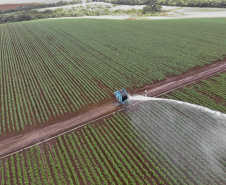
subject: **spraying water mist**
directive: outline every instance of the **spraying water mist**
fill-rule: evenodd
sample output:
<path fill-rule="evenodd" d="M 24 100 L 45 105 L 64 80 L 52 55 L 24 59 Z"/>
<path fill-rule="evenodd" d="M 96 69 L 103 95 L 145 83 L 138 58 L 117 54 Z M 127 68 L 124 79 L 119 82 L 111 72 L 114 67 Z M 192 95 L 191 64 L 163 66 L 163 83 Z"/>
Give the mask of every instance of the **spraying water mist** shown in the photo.
<path fill-rule="evenodd" d="M 202 106 L 189 103 L 181 101 L 174 100 L 170 99 L 159 98 L 149 97 L 138 95 L 134 96 L 130 96 L 129 94 L 129 100 L 144 101 L 161 101 L 170 102 L 183 105 L 189 106 L 197 109 L 201 109 L 207 112 L 214 114 L 218 116 L 224 117 L 226 120 L 226 114 L 220 113 L 222 112 L 212 110 Z"/>
<path fill-rule="evenodd" d="M 146 142 L 152 142 L 177 166 L 185 171 L 189 170 L 194 177 L 198 179 L 202 176 L 206 176 L 209 180 L 203 183 L 210 183 L 213 178 L 219 178 L 226 182 L 226 114 L 206 108 L 201 106 L 179 101 L 159 98 L 140 96 L 129 96 L 129 101 L 141 101 L 141 102 L 126 109 L 134 127 L 143 130 L 142 134 L 145 132 L 151 140 Z"/>

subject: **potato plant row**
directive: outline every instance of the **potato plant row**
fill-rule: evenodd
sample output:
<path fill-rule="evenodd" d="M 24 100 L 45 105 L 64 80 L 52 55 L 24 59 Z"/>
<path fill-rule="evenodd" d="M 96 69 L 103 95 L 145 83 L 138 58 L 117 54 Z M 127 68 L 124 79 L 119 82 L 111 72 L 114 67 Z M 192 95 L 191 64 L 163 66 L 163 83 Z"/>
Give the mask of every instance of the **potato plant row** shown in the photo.
<path fill-rule="evenodd" d="M 219 136 L 224 135 L 224 125 L 222 121 L 210 116 L 208 112 L 204 112 L 189 107 L 171 103 L 164 101 L 148 101 L 137 104 L 135 108 L 133 107 L 128 108 L 124 111 L 115 114 L 98 122 L 84 127 L 74 132 L 60 136 L 56 139 L 21 152 L 0 160 L 0 184 L 97 184 L 101 185 L 114 184 L 169 184 L 174 185 L 187 184 L 191 185 L 198 184 L 224 184 L 226 180 L 225 153 L 224 149 L 225 143 L 221 141 Z M 208 146 L 208 152 L 205 150 Z"/>
<path fill-rule="evenodd" d="M 225 19 L 216 19 L 157 20 L 149 21 L 87 20 L 76 19 L 66 20 L 42 20 L 0 25 L 0 45 L 1 49 L 0 54 L 0 134 L 23 130 L 32 125 L 53 121 L 67 114 L 72 114 L 90 105 L 107 99 L 113 96 L 113 91 L 123 88 L 128 90 L 158 81 L 164 80 L 168 76 L 180 74 L 196 66 L 202 66 L 215 60 L 222 59 L 226 52 L 226 43 L 224 38 Z M 215 91 L 210 93 L 218 95 Z"/>
<path fill-rule="evenodd" d="M 213 110 L 219 111 L 223 113 L 226 113 L 226 73 L 222 73 L 218 75 L 205 80 L 201 80 L 201 82 L 193 84 L 193 85 L 183 87 L 181 90 L 177 90 L 163 96 L 163 97 L 187 102 L 203 106 L 209 108 Z"/>

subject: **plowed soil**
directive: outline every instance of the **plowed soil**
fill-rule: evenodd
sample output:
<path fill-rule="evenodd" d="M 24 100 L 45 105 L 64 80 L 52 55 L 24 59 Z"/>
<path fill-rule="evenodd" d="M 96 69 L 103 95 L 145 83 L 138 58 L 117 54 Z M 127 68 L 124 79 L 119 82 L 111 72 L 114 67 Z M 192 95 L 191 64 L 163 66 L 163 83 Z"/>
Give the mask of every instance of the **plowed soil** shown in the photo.
<path fill-rule="evenodd" d="M 62 121 L 60 121 L 50 125 L 43 124 L 36 127 L 28 132 L 18 133 L 17 135 L 1 138 L 0 145 L 0 158 L 6 155 L 16 151 L 21 150 L 34 144 L 40 142 L 44 141 L 52 137 L 63 133 L 73 128 L 78 128 L 84 124 L 93 122 L 97 119 L 101 117 L 106 116 L 115 112 L 121 109 L 121 107 L 115 107 L 115 99 L 113 98 L 97 106 L 91 106 L 91 108 L 84 110 L 77 115 L 70 119 Z M 153 97 L 173 90 L 180 87 L 199 80 L 215 74 L 226 70 L 226 60 L 222 61 L 218 61 L 206 66 L 202 67 L 197 67 L 186 72 L 181 75 L 170 77 L 165 80 L 161 82 L 156 83 L 129 93 L 132 94 L 144 94 L 144 89 L 148 90 L 148 95 Z"/>
<path fill-rule="evenodd" d="M 38 4 L 36 3 L 26 3 L 22 4 L 0 4 L 0 10 L 3 10 L 14 9 L 21 6 L 25 6 L 33 4 Z"/>

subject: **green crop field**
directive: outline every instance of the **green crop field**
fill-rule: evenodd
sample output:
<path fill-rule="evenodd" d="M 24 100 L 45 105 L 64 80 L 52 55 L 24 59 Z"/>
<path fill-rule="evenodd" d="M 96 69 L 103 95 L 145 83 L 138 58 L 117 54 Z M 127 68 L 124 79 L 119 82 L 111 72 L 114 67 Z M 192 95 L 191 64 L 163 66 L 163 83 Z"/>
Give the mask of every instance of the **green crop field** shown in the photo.
<path fill-rule="evenodd" d="M 226 73 L 223 73 L 209 79 L 203 80 L 190 86 L 183 87 L 181 90 L 176 90 L 169 94 L 162 96 L 165 98 L 173 99 L 187 102 L 200 105 L 208 108 L 226 113 Z"/>
<path fill-rule="evenodd" d="M 73 19 L 69 20 L 42 20 L 0 25 L 0 45 L 1 49 L 0 62 L 0 91 L 1 95 L 0 102 L 0 133 L 23 130 L 30 125 L 52 121 L 66 114 L 71 114 L 86 107 L 91 104 L 105 100 L 111 97 L 116 89 L 125 88 L 129 90 L 164 79 L 168 76 L 180 74 L 196 66 L 201 66 L 224 57 L 226 53 L 226 41 L 225 37 L 226 19 L 222 18 L 214 19 L 158 20 L 146 21 L 110 20 Z"/>
<path fill-rule="evenodd" d="M 0 160 L 0 184 L 96 184 L 101 185 L 113 184 L 117 185 L 124 184 L 160 184 L 175 185 L 188 184 L 192 185 L 197 184 L 225 184 L 226 176 L 224 141 L 220 141 L 221 137 L 217 137 L 224 133 L 224 126 L 222 120 L 213 119 L 208 112 L 203 112 L 193 108 L 165 102 L 152 102 L 143 102 L 139 104 L 107 118 L 73 132 L 66 134 L 42 144 L 9 156 Z"/>

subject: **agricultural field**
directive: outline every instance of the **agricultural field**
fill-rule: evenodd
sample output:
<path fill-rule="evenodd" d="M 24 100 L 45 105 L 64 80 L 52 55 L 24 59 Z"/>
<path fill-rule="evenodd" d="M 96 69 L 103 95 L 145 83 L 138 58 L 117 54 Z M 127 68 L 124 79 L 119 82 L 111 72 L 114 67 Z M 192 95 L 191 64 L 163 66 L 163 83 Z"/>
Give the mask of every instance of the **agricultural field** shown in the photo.
<path fill-rule="evenodd" d="M 225 33 L 226 25 L 225 18 L 202 19 L 138 21 L 122 20 L 94 20 L 90 19 L 56 20 L 42 20 L 0 25 L 0 45 L 1 49 L 0 70 L 0 113 L 0 134 L 24 130 L 32 125 L 56 122 L 61 116 L 74 115 L 84 110 L 90 105 L 95 105 L 111 98 L 115 90 L 123 88 L 132 91 L 145 85 L 164 80 L 169 76 L 178 75 L 196 66 L 203 66 L 217 60 L 224 59 L 226 52 L 226 44 Z"/>
<path fill-rule="evenodd" d="M 27 3 L 19 4 L 2 4 L 0 1 L 0 11 L 3 10 L 14 9 L 21 6 L 26 6 L 32 4 L 36 4 L 34 3 L 29 3 L 25 4 Z"/>
<path fill-rule="evenodd" d="M 201 82 L 198 82 L 189 86 L 186 86 L 179 90 L 174 91 L 171 93 L 165 95 L 162 97 L 166 98 L 178 100 L 195 104 L 210 108 L 210 109 L 219 111 L 225 113 L 226 113 L 226 74 L 225 72 L 223 73 L 218 75 L 210 78 L 209 79 L 201 80 Z"/>
<path fill-rule="evenodd" d="M 224 141 L 221 141 L 219 136 L 223 135 L 224 120 L 218 119 L 208 112 L 202 111 L 189 107 L 158 101 L 140 103 L 125 110 L 70 133 L 63 135 L 39 145 L 14 154 L 0 160 L 0 184 L 97 184 L 101 185 L 106 184 L 172 184 L 176 185 L 187 184 L 225 184 L 226 178 L 225 156 Z"/>

